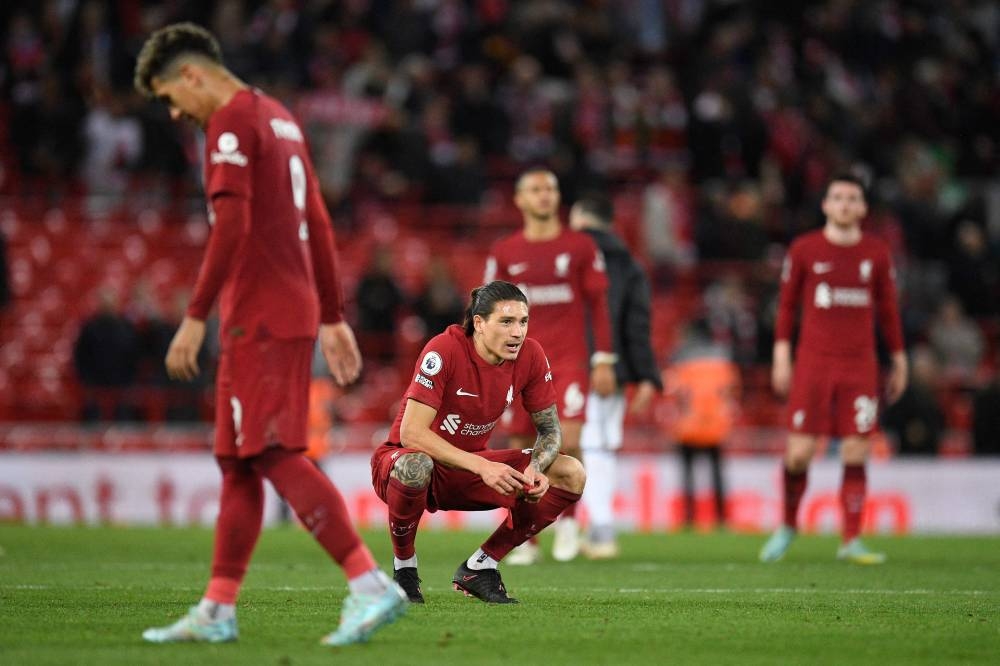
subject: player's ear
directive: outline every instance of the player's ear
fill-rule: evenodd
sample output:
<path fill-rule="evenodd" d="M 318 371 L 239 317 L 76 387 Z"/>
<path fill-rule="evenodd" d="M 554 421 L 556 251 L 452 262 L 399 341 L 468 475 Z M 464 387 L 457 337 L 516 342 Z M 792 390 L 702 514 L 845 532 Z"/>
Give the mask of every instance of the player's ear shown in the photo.
<path fill-rule="evenodd" d="M 182 62 L 178 68 L 178 73 L 183 80 L 189 85 L 195 84 L 201 82 L 200 70 L 190 62 Z"/>

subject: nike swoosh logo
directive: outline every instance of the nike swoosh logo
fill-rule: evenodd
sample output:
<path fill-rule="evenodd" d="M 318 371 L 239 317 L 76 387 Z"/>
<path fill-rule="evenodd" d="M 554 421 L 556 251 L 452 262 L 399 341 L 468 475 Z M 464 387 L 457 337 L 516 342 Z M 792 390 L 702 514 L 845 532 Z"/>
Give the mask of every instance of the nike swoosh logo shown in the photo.
<path fill-rule="evenodd" d="M 828 262 L 825 263 L 821 262 L 816 262 L 813 266 L 814 273 L 821 274 L 827 273 L 833 270 L 832 264 Z"/>
<path fill-rule="evenodd" d="M 461 396 L 475 397 L 479 397 L 478 394 L 477 394 L 466 392 L 461 388 L 460 388 L 456 391 L 456 395 Z"/>
<path fill-rule="evenodd" d="M 523 263 L 512 264 L 508 266 L 508 273 L 513 276 L 518 275 L 524 272 L 528 269 L 528 264 L 525 262 L 521 262 Z"/>
<path fill-rule="evenodd" d="M 471 575 L 469 576 L 463 576 L 462 578 L 463 582 L 467 582 L 479 576 L 477 575 Z"/>

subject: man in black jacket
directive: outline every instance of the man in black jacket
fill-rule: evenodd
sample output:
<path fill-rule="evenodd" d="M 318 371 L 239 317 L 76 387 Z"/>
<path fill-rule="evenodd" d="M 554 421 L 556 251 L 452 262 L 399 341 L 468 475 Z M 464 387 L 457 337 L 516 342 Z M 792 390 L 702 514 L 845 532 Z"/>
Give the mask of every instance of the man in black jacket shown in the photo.
<path fill-rule="evenodd" d="M 591 197 L 578 200 L 570 211 L 570 227 L 591 234 L 604 256 L 609 284 L 608 301 L 614 347 L 618 357 L 616 365 L 617 391 L 608 396 L 600 396 L 592 392 L 588 397 L 585 420 L 581 435 L 581 447 L 588 476 L 588 481 L 583 500 L 590 516 L 590 531 L 583 552 L 590 559 L 610 559 L 618 555 L 612 503 L 615 490 L 617 451 L 621 447 L 626 404 L 623 388 L 629 384 L 637 384 L 630 409 L 633 414 L 645 411 L 662 386 L 650 339 L 650 284 L 643 270 L 622 241 L 611 229 L 613 210 L 611 202 L 603 198 Z"/>

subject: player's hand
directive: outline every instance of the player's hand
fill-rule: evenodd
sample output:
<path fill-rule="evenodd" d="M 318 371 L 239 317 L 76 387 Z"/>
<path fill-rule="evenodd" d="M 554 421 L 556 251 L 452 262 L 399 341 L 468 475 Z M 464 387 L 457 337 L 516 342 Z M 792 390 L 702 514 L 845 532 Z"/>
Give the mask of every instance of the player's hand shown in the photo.
<path fill-rule="evenodd" d="M 617 384 L 614 369 L 614 365 L 609 363 L 599 363 L 591 369 L 590 385 L 592 390 L 598 395 L 604 397 L 613 394 L 617 388 Z"/>
<path fill-rule="evenodd" d="M 200 372 L 197 359 L 205 334 L 205 322 L 186 316 L 176 332 L 170 344 L 165 360 L 166 368 L 169 378 L 182 380 L 193 380 Z"/>
<path fill-rule="evenodd" d="M 526 502 L 533 503 L 537 503 L 545 494 L 549 488 L 549 481 L 546 475 L 536 469 L 533 464 L 527 467 L 524 472 L 526 482 L 519 494 Z"/>
<path fill-rule="evenodd" d="M 486 485 L 502 495 L 506 496 L 520 491 L 529 484 L 527 477 L 519 471 L 503 463 L 484 461 L 484 465 L 478 474 Z"/>
<path fill-rule="evenodd" d="M 781 397 L 785 397 L 791 388 L 792 372 L 791 349 L 789 341 L 785 340 L 779 340 L 775 342 L 773 352 L 773 361 L 771 377 L 772 387 L 776 394 Z"/>
<path fill-rule="evenodd" d="M 892 365 L 887 383 L 886 390 L 888 402 L 892 404 L 899 400 L 906 388 L 908 381 L 908 367 L 905 353 L 901 352 L 893 355 L 892 360 Z"/>
<path fill-rule="evenodd" d="M 633 395 L 629 410 L 632 415 L 644 413 L 649 407 L 652 400 L 656 394 L 656 387 L 651 381 L 643 381 L 638 384 L 635 392 Z"/>
<path fill-rule="evenodd" d="M 319 341 L 321 350 L 333 377 L 337 384 L 341 386 L 349 385 L 359 378 L 362 366 L 362 360 L 359 348 L 352 330 L 346 322 L 341 322 L 334 324 L 325 324 L 320 326 L 319 333 Z"/>
<path fill-rule="evenodd" d="M 790 389 L 792 376 L 792 367 L 790 362 L 786 361 L 780 361 L 776 359 L 772 367 L 771 380 L 773 389 L 778 396 L 786 397 Z"/>

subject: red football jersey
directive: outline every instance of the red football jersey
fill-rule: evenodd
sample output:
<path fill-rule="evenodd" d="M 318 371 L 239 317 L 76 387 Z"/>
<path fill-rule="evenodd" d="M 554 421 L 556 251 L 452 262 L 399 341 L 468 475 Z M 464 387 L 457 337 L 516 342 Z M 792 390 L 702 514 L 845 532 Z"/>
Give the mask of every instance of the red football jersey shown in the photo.
<path fill-rule="evenodd" d="M 835 245 L 825 238 L 821 229 L 803 235 L 794 241 L 790 248 L 782 269 L 782 281 L 775 335 L 778 340 L 790 340 L 797 309 L 801 306 L 801 324 L 796 358 L 835 357 L 851 358 L 874 363 L 876 356 L 875 320 L 876 316 L 884 339 L 890 350 L 895 352 L 903 350 L 903 339 L 897 303 L 895 276 L 888 245 L 878 238 L 865 234 L 857 244 L 850 246 Z"/>
<path fill-rule="evenodd" d="M 227 105 L 212 114 L 206 128 L 205 163 L 204 176 L 210 223 L 216 224 L 213 203 L 221 208 L 220 197 L 232 197 L 249 203 L 249 218 L 236 221 L 242 226 L 226 252 L 211 253 L 211 242 L 188 313 L 203 319 L 220 291 L 221 337 L 274 338 L 315 337 L 320 320 L 331 324 L 341 319 L 341 301 L 331 225 L 321 197 L 303 133 L 290 113 L 277 101 L 255 90 L 240 90 Z M 217 264 L 225 264 L 225 271 L 219 271 Z"/>
<path fill-rule="evenodd" d="M 554 405 L 555 399 L 548 363 L 540 345 L 533 339 L 527 338 L 515 360 L 493 365 L 479 356 L 470 337 L 466 336 L 463 327 L 452 325 L 428 342 L 416 363 L 413 381 L 404 396 L 389 436 L 388 442 L 400 443 L 400 429 L 407 400 L 411 398 L 438 410 L 431 427 L 433 431 L 458 448 L 468 451 L 479 451 L 487 448 L 489 436 L 505 410 L 517 396 L 521 395 L 526 409 L 533 413 Z"/>
<path fill-rule="evenodd" d="M 571 366 L 589 368 L 588 334 L 592 336 L 595 351 L 613 352 L 607 298 L 608 283 L 602 254 L 589 235 L 563 227 L 559 236 L 551 240 L 537 242 L 527 241 L 522 230 L 494 243 L 487 261 L 484 283 L 499 279 L 517 284 L 526 294 L 529 304 L 529 332 L 542 346 L 554 367 Z"/>

